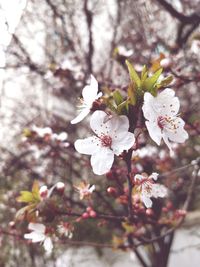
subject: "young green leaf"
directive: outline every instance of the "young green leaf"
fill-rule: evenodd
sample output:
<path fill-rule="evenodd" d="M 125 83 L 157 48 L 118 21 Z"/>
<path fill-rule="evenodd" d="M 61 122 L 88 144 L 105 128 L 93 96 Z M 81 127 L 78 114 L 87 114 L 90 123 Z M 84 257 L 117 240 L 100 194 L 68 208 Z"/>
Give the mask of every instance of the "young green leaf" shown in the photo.
<path fill-rule="evenodd" d="M 126 59 L 126 64 L 128 68 L 129 73 L 131 81 L 134 83 L 135 83 L 136 87 L 139 88 L 140 88 L 141 84 L 141 81 L 137 73 L 131 63 L 127 60 Z"/>
<path fill-rule="evenodd" d="M 115 102 L 117 105 L 117 106 L 121 104 L 124 100 L 121 94 L 118 90 L 115 90 L 113 93 L 113 97 L 115 101 Z"/>
<path fill-rule="evenodd" d="M 154 73 L 151 77 L 149 77 L 144 81 L 143 86 L 144 91 L 149 91 L 150 93 L 153 89 L 158 79 L 162 72 L 162 68 L 160 69 Z"/>

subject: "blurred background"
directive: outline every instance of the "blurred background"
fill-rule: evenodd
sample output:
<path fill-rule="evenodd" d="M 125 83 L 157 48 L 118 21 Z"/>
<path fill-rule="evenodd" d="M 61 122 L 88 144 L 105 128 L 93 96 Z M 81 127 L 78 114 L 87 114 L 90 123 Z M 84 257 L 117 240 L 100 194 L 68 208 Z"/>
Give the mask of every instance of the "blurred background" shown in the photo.
<path fill-rule="evenodd" d="M 186 165 L 199 156 L 200 146 L 199 134 L 200 130 L 199 114 L 200 56 L 200 5 L 198 0 L 135 0 L 10 0 L 0 0 L 0 29 L 1 33 L 0 44 L 0 146 L 0 222 L 3 229 L 12 229 L 16 212 L 20 206 L 15 200 L 19 191 L 30 189 L 35 179 L 45 184 L 52 185 L 61 180 L 67 185 L 67 204 L 80 210 L 85 207 L 77 198 L 72 185 L 84 177 L 94 184 L 94 177 L 88 164 L 82 157 L 73 154 L 73 143 L 76 138 L 85 136 L 88 131 L 87 119 L 81 125 L 75 126 L 70 124 L 76 113 L 77 98 L 81 96 L 82 89 L 89 79 L 91 73 L 96 77 L 102 90 L 127 87 L 129 78 L 125 63 L 127 58 L 133 63 L 137 71 L 141 71 L 143 65 L 156 66 L 164 57 L 169 61 L 164 67 L 164 75 L 172 74 L 174 78 L 172 86 L 181 100 L 181 115 L 186 122 L 186 128 L 191 138 L 179 148 L 175 159 L 166 158 L 165 149 L 161 147 L 159 152 L 151 141 L 147 149 L 138 151 L 139 159 L 136 167 L 139 171 L 156 169 L 161 172 L 171 171 L 175 167 Z M 0 266 L 12 267 L 21 266 L 116 266 L 137 266 L 134 254 L 113 251 L 109 249 L 98 249 L 87 247 L 72 248 L 71 244 L 61 244 L 57 246 L 51 258 L 46 258 L 38 246 L 28 246 L 21 240 L 11 235 L 5 235 L 0 229 Z M 198 267 L 200 263 L 199 192 L 199 180 L 194 193 L 189 215 L 183 228 L 178 231 L 173 246 L 169 264 L 170 267 L 178 265 Z M 107 242 L 112 238 L 109 230 L 99 230 L 96 225 L 85 224 L 78 227 L 74 237 L 75 240 L 83 240 Z M 183 202 L 188 185 L 189 169 L 170 175 L 169 181 L 179 197 L 176 203 Z M 32 136 L 35 126 L 40 128 L 49 127 L 53 134 L 67 133 L 68 137 L 58 143 L 40 135 Z M 111 180 L 95 177 L 95 183 L 99 191 L 97 201 L 109 201 L 104 190 Z"/>

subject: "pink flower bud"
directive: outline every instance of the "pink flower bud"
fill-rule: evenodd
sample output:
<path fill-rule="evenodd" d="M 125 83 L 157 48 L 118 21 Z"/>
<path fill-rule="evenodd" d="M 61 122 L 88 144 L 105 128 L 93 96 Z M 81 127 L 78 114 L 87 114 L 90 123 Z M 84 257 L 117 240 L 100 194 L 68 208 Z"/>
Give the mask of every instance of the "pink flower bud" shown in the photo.
<path fill-rule="evenodd" d="M 168 211 L 167 207 L 163 207 L 162 210 L 162 212 L 167 213 Z"/>
<path fill-rule="evenodd" d="M 91 208 L 90 206 L 86 208 L 86 210 L 88 213 L 92 211 L 93 211 L 92 206 Z"/>
<path fill-rule="evenodd" d="M 94 210 L 92 210 L 89 212 L 89 216 L 93 218 L 95 218 L 97 214 L 96 213 Z"/>
<path fill-rule="evenodd" d="M 89 218 L 89 214 L 86 212 L 85 211 L 82 215 L 82 218 L 85 219 Z"/>
<path fill-rule="evenodd" d="M 170 201 L 168 201 L 166 207 L 168 210 L 174 209 L 173 208 L 173 203 Z"/>
<path fill-rule="evenodd" d="M 107 189 L 107 193 L 108 193 L 113 196 L 116 196 L 117 191 L 116 188 L 112 187 L 108 187 Z"/>
<path fill-rule="evenodd" d="M 154 213 L 152 209 L 148 208 L 147 210 L 146 208 L 146 215 L 148 216 L 152 216 Z"/>

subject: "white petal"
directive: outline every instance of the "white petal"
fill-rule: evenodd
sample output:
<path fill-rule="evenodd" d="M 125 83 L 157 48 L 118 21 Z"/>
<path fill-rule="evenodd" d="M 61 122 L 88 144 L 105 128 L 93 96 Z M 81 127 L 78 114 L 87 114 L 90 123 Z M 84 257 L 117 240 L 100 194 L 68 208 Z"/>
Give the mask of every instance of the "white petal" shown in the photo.
<path fill-rule="evenodd" d="M 129 128 L 129 122 L 127 117 L 122 115 L 123 116 L 119 116 L 115 115 L 111 117 L 110 117 L 103 111 L 98 111 L 100 110 L 96 111 L 92 114 L 90 122 L 90 125 L 93 131 L 99 136 L 103 133 L 103 134 L 107 134 L 113 137 L 118 131 L 123 132 L 123 131 L 127 132 Z"/>
<path fill-rule="evenodd" d="M 154 104 L 155 108 L 160 115 L 166 115 L 170 116 L 177 115 L 178 112 L 180 107 L 180 102 L 177 96 L 176 98 L 174 90 L 167 88 L 164 90 L 155 97 L 155 102 Z"/>
<path fill-rule="evenodd" d="M 170 151 L 170 153 L 174 154 L 173 153 L 172 145 L 168 138 L 168 135 L 164 133 L 163 133 L 162 137 L 163 135 L 163 139 L 165 143 L 168 147 Z"/>
<path fill-rule="evenodd" d="M 158 197 L 162 198 L 167 196 L 167 188 L 163 185 L 158 184 L 154 184 L 152 187 L 152 197 L 158 198 L 156 197 Z"/>
<path fill-rule="evenodd" d="M 95 190 L 95 185 L 92 185 L 89 189 L 88 191 L 91 193 Z"/>
<path fill-rule="evenodd" d="M 95 137 L 97 136 L 93 136 L 83 139 L 79 139 L 75 141 L 74 145 L 76 150 L 80 153 L 88 155 L 91 155 L 98 152 L 101 146 L 99 138 Z"/>
<path fill-rule="evenodd" d="M 154 140 L 157 144 L 158 145 L 160 145 L 162 137 L 161 130 L 158 126 L 156 122 L 150 121 L 146 121 L 145 123 L 148 130 L 149 134 L 153 141 Z"/>
<path fill-rule="evenodd" d="M 186 139 L 188 139 L 188 134 L 184 129 L 184 125 L 185 125 L 184 121 L 180 118 L 177 117 L 174 119 L 173 120 L 176 125 L 178 125 L 179 128 L 170 130 L 172 129 L 167 130 L 169 129 L 164 130 L 166 136 L 168 136 L 168 137 L 172 142 L 176 142 L 181 143 L 185 142 Z"/>
<path fill-rule="evenodd" d="M 150 179 L 157 180 L 159 175 L 158 173 L 154 172 L 149 176 Z"/>
<path fill-rule="evenodd" d="M 146 207 L 147 208 L 151 208 L 152 206 L 152 200 L 147 196 L 143 194 L 142 196 L 142 200 L 144 204 Z"/>
<path fill-rule="evenodd" d="M 128 150 L 129 149 L 133 146 L 135 142 L 135 138 L 133 133 L 127 132 L 123 132 L 121 133 L 117 133 L 117 137 L 114 136 L 112 142 L 112 147 L 113 151 L 116 155 L 120 155 L 124 150 Z"/>
<path fill-rule="evenodd" d="M 144 176 L 139 174 L 137 174 L 134 176 L 134 180 L 140 180 L 140 181 L 144 179 Z"/>
<path fill-rule="evenodd" d="M 155 110 L 154 112 L 154 107 L 155 99 L 149 92 L 146 92 L 144 95 L 144 103 L 142 108 L 144 117 L 148 120 L 150 120 L 155 119 L 153 118 L 157 117 L 157 114 Z"/>
<path fill-rule="evenodd" d="M 106 148 L 102 148 L 98 153 L 92 155 L 91 159 L 91 163 L 93 170 L 94 173 L 98 175 L 102 175 L 106 173 L 111 169 L 114 159 L 114 154 L 110 149 Z"/>
<path fill-rule="evenodd" d="M 27 239 L 31 239 L 33 243 L 40 242 L 44 240 L 45 239 L 45 235 L 40 233 L 35 232 L 31 232 L 33 233 L 24 234 L 24 238 Z"/>
<path fill-rule="evenodd" d="M 51 253 L 53 248 L 53 244 L 50 237 L 46 237 L 43 244 L 45 251 L 50 254 Z"/>
<path fill-rule="evenodd" d="M 83 89 L 82 93 L 83 99 L 86 104 L 90 105 L 97 99 L 98 85 L 97 81 L 96 80 L 92 74 L 91 77 L 90 85 L 85 86 Z"/>
<path fill-rule="evenodd" d="M 83 109 L 82 110 L 78 115 L 78 116 L 71 121 L 71 124 L 75 124 L 81 121 L 88 115 L 90 111 L 90 107 L 87 107 Z"/>
<path fill-rule="evenodd" d="M 29 223 L 28 228 L 30 230 L 40 233 L 45 233 L 45 231 L 46 227 L 42 224 L 36 223 Z"/>

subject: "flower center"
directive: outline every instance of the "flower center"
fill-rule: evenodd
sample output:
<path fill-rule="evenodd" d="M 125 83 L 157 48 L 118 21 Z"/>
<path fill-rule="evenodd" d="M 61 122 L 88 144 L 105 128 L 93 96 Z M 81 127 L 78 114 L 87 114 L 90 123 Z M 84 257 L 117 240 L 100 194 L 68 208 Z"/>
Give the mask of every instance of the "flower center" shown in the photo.
<path fill-rule="evenodd" d="M 163 129 L 166 124 L 166 118 L 162 116 L 159 116 L 157 120 L 157 123 L 161 130 L 162 129 Z"/>
<path fill-rule="evenodd" d="M 112 142 L 112 138 L 108 135 L 101 134 L 103 135 L 100 136 L 101 144 L 103 147 L 111 147 Z"/>
<path fill-rule="evenodd" d="M 165 129 L 174 133 L 177 133 L 177 129 L 179 128 L 180 121 L 177 121 L 176 118 L 175 118 L 168 116 L 159 116 L 157 120 L 157 123 L 161 130 Z"/>

